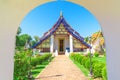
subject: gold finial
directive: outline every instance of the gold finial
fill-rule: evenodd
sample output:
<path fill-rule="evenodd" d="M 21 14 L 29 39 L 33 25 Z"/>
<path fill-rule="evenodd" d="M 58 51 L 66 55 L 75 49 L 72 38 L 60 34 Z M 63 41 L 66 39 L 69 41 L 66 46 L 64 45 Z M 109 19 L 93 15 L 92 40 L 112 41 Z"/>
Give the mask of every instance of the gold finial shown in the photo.
<path fill-rule="evenodd" d="M 63 14 L 62 11 L 60 11 L 60 15 L 62 18 Z"/>

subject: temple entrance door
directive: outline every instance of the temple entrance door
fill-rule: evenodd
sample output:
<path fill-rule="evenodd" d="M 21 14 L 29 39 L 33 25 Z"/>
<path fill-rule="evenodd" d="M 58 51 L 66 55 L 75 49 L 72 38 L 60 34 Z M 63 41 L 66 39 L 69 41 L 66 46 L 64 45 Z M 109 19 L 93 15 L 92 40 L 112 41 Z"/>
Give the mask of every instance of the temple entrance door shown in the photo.
<path fill-rule="evenodd" d="M 64 39 L 60 39 L 59 42 L 59 54 L 64 54 Z"/>

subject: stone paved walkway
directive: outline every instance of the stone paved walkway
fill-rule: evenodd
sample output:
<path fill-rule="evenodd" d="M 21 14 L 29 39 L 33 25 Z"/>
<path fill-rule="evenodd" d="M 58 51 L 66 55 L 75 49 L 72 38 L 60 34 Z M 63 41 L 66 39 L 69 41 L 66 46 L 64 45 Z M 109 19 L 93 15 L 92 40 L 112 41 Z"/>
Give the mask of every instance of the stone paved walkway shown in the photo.
<path fill-rule="evenodd" d="M 84 76 L 84 75 L 80 70 L 67 56 L 63 55 L 58 55 L 60 56 L 55 57 L 51 63 L 36 77 L 40 79 L 35 79 L 38 80 L 88 80 L 88 78 Z"/>

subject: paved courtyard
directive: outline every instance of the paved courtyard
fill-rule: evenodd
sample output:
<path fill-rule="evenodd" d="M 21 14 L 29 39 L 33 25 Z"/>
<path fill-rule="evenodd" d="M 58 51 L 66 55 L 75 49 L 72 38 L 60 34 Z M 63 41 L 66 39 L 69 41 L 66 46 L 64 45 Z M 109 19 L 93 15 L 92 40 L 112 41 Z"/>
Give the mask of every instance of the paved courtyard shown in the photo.
<path fill-rule="evenodd" d="M 58 55 L 60 56 L 55 57 L 51 63 L 36 77 L 40 79 L 35 79 L 38 80 L 88 80 L 88 78 L 84 76 L 84 75 L 80 70 L 67 56 L 63 55 Z"/>

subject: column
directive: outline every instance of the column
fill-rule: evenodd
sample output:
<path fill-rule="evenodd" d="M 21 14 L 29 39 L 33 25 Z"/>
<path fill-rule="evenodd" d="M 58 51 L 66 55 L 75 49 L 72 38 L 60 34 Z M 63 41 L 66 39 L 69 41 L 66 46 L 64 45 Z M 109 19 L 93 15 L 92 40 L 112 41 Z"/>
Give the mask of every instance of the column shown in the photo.
<path fill-rule="evenodd" d="M 69 37 L 70 49 L 70 53 L 74 52 L 73 51 L 73 38 L 71 34 Z"/>
<path fill-rule="evenodd" d="M 54 43 L 54 37 L 55 36 L 51 35 L 50 40 L 50 52 L 53 53 L 53 49 Z"/>

